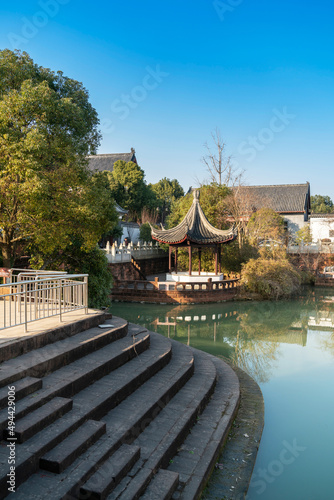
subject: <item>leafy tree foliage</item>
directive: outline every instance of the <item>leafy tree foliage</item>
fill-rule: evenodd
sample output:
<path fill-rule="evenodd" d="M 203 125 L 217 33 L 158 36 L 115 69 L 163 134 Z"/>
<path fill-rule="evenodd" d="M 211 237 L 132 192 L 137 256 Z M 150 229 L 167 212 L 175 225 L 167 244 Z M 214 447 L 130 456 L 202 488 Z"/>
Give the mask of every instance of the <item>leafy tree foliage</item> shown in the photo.
<path fill-rule="evenodd" d="M 311 197 L 311 209 L 312 213 L 330 213 L 334 211 L 334 207 L 333 202 L 329 196 L 315 195 Z"/>
<path fill-rule="evenodd" d="M 139 239 L 143 242 L 149 243 L 153 241 L 151 235 L 151 227 L 149 223 L 147 222 L 140 225 L 140 234 Z"/>
<path fill-rule="evenodd" d="M 297 245 L 306 244 L 310 244 L 312 241 L 312 237 L 309 225 L 306 225 L 304 226 L 296 232 L 296 241 Z"/>
<path fill-rule="evenodd" d="M 104 251 L 100 249 L 97 245 L 92 248 L 85 250 L 82 244 L 82 239 L 78 238 L 73 240 L 69 246 L 64 248 L 62 253 L 58 254 L 57 258 L 53 262 L 53 268 L 66 271 L 71 274 L 89 274 L 88 281 L 88 303 L 89 307 L 98 309 L 102 307 L 107 307 L 111 305 L 110 294 L 113 280 L 106 255 Z"/>
<path fill-rule="evenodd" d="M 102 233 L 112 228 L 116 219 L 112 200 L 104 189 L 102 184 L 91 180 L 87 167 L 86 154 L 95 154 L 100 139 L 97 113 L 88 101 L 88 93 L 81 83 L 66 77 L 61 72 L 55 73 L 49 69 L 38 66 L 25 52 L 2 50 L 0 54 L 0 242 L 5 267 L 9 267 L 16 254 L 18 246 L 28 242 L 31 247 L 38 248 L 40 254 L 51 255 L 67 247 L 76 235 L 81 235 L 83 248 L 89 249 L 94 246 Z"/>
<path fill-rule="evenodd" d="M 200 188 L 200 204 L 209 222 L 215 227 L 219 229 L 227 229 L 231 224 L 226 221 L 226 214 L 224 202 L 227 195 L 230 194 L 230 189 L 223 185 L 219 186 L 218 184 L 213 183 L 209 185 L 205 185 Z M 167 224 L 169 228 L 174 227 L 182 221 L 189 209 L 193 200 L 193 193 L 189 193 L 184 197 L 180 198 L 173 203 L 171 213 L 167 220 Z"/>
<path fill-rule="evenodd" d="M 284 235 L 284 219 L 272 209 L 268 208 L 263 208 L 254 213 L 253 213 L 249 220 L 247 228 L 249 239 L 251 243 L 272 242 L 277 244 L 282 242 Z"/>
<path fill-rule="evenodd" d="M 155 196 L 150 187 L 144 182 L 144 172 L 136 163 L 119 160 L 114 165 L 113 171 L 107 174 L 109 180 L 112 193 L 117 203 L 124 208 L 129 210 L 130 219 L 140 219 L 140 215 L 143 209 L 155 207 L 156 203 Z"/>
<path fill-rule="evenodd" d="M 165 177 L 158 182 L 158 183 L 149 185 L 156 197 L 157 203 L 159 209 L 160 217 L 160 222 L 164 223 L 166 218 L 170 213 L 171 207 L 174 202 L 178 199 L 184 196 L 184 192 L 182 187 L 176 179 L 171 180 Z"/>

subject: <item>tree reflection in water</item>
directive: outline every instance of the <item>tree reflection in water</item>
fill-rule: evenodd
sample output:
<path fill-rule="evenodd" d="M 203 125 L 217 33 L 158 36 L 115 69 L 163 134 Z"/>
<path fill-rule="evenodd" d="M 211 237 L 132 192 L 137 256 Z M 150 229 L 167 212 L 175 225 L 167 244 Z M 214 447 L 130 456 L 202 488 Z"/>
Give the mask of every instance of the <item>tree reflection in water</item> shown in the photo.
<path fill-rule="evenodd" d="M 290 300 L 254 302 L 237 302 L 181 306 L 138 304 L 116 304 L 111 310 L 116 314 L 166 336 L 215 355 L 226 357 L 249 374 L 259 383 L 268 382 L 281 354 L 280 344 L 306 345 L 308 329 L 321 329 L 319 325 L 327 318 L 327 323 L 333 326 L 334 318 L 334 298 L 329 297 L 327 303 L 323 293 L 310 289 L 301 296 Z M 334 333 L 323 341 L 323 348 L 331 350 L 334 355 Z"/>

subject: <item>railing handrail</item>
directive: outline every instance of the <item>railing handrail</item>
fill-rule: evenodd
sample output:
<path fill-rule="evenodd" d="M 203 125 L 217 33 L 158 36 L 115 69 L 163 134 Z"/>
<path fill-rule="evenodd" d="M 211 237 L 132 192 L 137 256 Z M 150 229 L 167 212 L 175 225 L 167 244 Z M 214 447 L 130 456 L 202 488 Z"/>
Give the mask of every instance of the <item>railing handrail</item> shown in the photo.
<path fill-rule="evenodd" d="M 52 277 L 54 276 L 50 275 L 52 280 L 53 279 L 56 281 L 61 279 L 76 278 L 84 278 L 90 276 L 87 274 L 75 274 L 71 275 L 67 274 L 63 274 Z M 26 284 L 30 284 L 33 282 L 30 280 L 23 280 L 25 281 L 11 282 L 4 284 L 0 284 L 0 287 L 6 287 L 19 285 Z M 34 280 L 33 283 L 43 282 L 50 281 L 50 278 L 41 278 Z"/>

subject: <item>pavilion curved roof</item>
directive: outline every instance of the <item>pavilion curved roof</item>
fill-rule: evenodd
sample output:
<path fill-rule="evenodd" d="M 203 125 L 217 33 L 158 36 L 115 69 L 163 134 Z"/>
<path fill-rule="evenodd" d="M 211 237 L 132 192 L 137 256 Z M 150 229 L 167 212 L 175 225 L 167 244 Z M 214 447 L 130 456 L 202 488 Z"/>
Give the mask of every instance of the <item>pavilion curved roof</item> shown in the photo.
<path fill-rule="evenodd" d="M 206 245 L 222 243 L 226 243 L 235 239 L 237 234 L 233 227 L 227 230 L 220 230 L 212 226 L 207 219 L 199 203 L 199 191 L 195 190 L 193 193 L 194 198 L 190 209 L 181 223 L 175 227 L 167 230 L 157 230 L 151 226 L 151 235 L 153 239 L 162 243 L 171 244 L 181 244 L 187 241 L 189 241 L 195 244 Z"/>

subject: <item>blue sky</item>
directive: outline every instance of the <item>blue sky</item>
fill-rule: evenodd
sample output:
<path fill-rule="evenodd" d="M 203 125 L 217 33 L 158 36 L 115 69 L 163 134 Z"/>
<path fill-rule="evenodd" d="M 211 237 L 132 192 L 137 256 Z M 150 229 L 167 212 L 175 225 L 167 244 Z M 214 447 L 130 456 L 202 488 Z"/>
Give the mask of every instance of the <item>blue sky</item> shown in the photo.
<path fill-rule="evenodd" d="M 311 194 L 329 194 L 334 200 L 334 101 L 333 97 L 334 79 L 334 5 L 331 1 L 243 0 L 141 0 L 108 1 L 62 0 L 17 0 L 0 6 L 0 47 L 25 50 L 36 62 L 82 82 L 89 92 L 91 102 L 99 114 L 103 136 L 99 153 L 128 152 L 132 146 L 136 149 L 138 162 L 145 171 L 147 182 L 156 182 L 163 177 L 177 178 L 185 189 L 209 177 L 200 159 L 205 154 L 204 143 L 210 141 L 212 130 L 218 128 L 236 165 L 245 170 L 244 179 L 245 184 L 278 184 L 311 182 Z"/>

